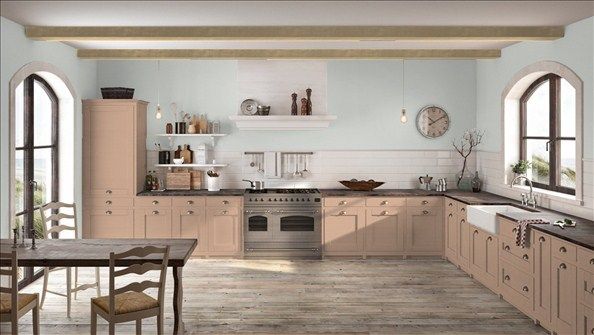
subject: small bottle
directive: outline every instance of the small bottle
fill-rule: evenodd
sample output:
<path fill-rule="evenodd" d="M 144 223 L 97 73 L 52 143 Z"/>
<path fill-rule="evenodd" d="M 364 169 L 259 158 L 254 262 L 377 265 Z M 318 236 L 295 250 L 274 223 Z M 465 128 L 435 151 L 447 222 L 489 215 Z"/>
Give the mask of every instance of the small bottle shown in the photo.
<path fill-rule="evenodd" d="M 181 158 L 181 154 L 182 148 L 181 150 L 181 145 L 178 145 L 178 149 L 174 151 L 174 158 L 177 159 Z"/>
<path fill-rule="evenodd" d="M 476 193 L 480 192 L 481 191 L 482 183 L 481 179 L 479 178 L 478 171 L 475 171 L 475 173 L 474 177 L 471 181 L 472 191 Z"/>

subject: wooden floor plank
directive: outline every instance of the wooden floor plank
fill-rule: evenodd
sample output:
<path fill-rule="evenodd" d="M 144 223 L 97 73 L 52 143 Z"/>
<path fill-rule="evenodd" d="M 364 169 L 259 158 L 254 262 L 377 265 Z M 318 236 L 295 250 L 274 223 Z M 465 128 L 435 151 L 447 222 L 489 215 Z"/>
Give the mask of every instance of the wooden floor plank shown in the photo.
<path fill-rule="evenodd" d="M 438 334 L 548 334 L 543 328 L 537 326 L 527 317 L 451 264 L 440 259 L 412 259 L 406 260 L 386 259 L 302 261 L 272 260 L 233 260 L 191 259 L 184 271 L 184 320 L 189 334 Z M 79 299 L 73 302 L 72 319 L 66 319 L 64 297 L 47 295 L 45 307 L 40 313 L 41 333 L 51 335 L 89 334 L 90 302 L 94 290 L 79 293 Z M 169 272 L 167 280 L 165 319 L 165 330 L 170 333 L 173 326 L 171 299 L 173 282 Z M 55 290 L 64 290 L 65 277 L 62 271 L 52 274 L 49 285 Z M 143 334 L 156 334 L 155 318 L 143 321 Z M 134 334 L 134 323 L 117 325 L 117 334 Z M 80 282 L 93 281 L 94 269 L 80 269 Z M 21 334 L 31 333 L 31 316 L 21 319 Z M 26 288 L 24 292 L 40 292 L 42 282 L 38 281 Z M 101 269 L 102 286 L 107 293 L 108 277 L 107 269 Z M 106 323 L 100 319 L 99 333 L 107 333 Z M 9 332 L 4 323 L 0 329 L 2 333 Z"/>

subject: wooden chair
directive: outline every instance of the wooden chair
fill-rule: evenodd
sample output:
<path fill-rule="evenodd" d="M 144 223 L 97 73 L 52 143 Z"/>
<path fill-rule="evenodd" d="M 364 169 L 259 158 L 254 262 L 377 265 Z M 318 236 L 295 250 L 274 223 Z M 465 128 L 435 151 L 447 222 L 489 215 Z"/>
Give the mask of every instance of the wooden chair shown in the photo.
<path fill-rule="evenodd" d="M 93 283 L 78 285 L 78 268 L 74 267 L 74 286 L 72 286 L 72 274 L 71 267 L 60 267 L 54 268 L 44 267 L 44 277 L 42 294 L 40 308 L 42 308 L 46 297 L 46 293 L 50 293 L 65 297 L 67 300 L 67 317 L 70 318 L 71 314 L 71 296 L 74 292 L 74 299 L 78 298 L 76 292 L 92 288 L 96 288 L 97 297 L 101 296 L 100 283 L 100 273 L 99 267 L 95 267 L 95 282 Z M 76 205 L 59 202 L 52 202 L 40 207 L 44 239 L 63 238 L 62 234 L 66 231 L 73 231 L 73 236 L 69 238 L 78 238 L 76 210 Z M 66 270 L 66 293 L 55 292 L 47 289 L 49 277 L 49 273 L 61 270 Z M 64 213 L 64 209 L 71 209 L 72 214 Z M 71 224 L 61 224 L 66 220 L 71 220 Z"/>
<path fill-rule="evenodd" d="M 136 320 L 136 334 L 141 334 L 142 319 L 157 316 L 157 334 L 163 334 L 163 315 L 165 282 L 169 255 L 169 246 L 163 247 L 145 246 L 147 247 L 137 247 L 118 254 L 111 252 L 109 268 L 110 279 L 109 284 L 109 295 L 91 299 L 91 334 L 95 335 L 97 326 L 97 314 L 109 322 L 109 335 L 115 334 L 115 324 Z M 141 282 L 134 282 L 119 288 L 115 289 L 115 278 L 128 274 L 142 275 L 151 270 L 160 270 L 159 282 L 146 280 Z M 115 270 L 116 261 L 131 257 L 140 257 L 146 261 L 139 264 L 135 264 L 120 270 Z M 144 291 L 149 288 L 158 288 L 157 299 L 147 295 Z M 162 254 L 161 261 L 156 263 L 154 259 L 149 261 L 146 257 L 155 254 Z"/>
<path fill-rule="evenodd" d="M 24 293 L 18 294 L 18 265 L 17 252 L 12 250 L 12 253 L 0 253 L 0 258 L 5 259 L 11 259 L 11 264 L 10 269 L 4 268 L 0 270 L 0 278 L 3 276 L 9 276 L 11 285 L 10 288 L 0 286 L 0 322 L 11 322 L 11 334 L 18 335 L 18 320 L 32 309 L 33 327 L 33 334 L 39 334 L 39 301 L 37 293 L 31 294 Z M 1 285 L 2 280 L 0 280 Z"/>

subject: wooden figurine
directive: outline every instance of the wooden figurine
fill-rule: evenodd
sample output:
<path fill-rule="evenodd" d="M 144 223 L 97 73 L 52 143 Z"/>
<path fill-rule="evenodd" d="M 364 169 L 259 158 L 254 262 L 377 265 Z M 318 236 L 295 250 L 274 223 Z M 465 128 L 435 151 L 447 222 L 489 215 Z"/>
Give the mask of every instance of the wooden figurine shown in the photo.
<path fill-rule="evenodd" d="M 307 100 L 306 98 L 302 98 L 301 101 L 302 104 L 301 109 L 301 115 L 307 115 L 308 109 L 307 104 Z"/>
<path fill-rule="evenodd" d="M 311 98 L 312 90 L 311 88 L 307 88 L 306 90 L 307 100 L 307 115 L 312 115 L 312 105 Z"/>
<path fill-rule="evenodd" d="M 294 94 L 291 94 L 292 100 L 291 111 L 291 115 L 298 115 L 297 95 L 296 93 L 292 93 Z"/>

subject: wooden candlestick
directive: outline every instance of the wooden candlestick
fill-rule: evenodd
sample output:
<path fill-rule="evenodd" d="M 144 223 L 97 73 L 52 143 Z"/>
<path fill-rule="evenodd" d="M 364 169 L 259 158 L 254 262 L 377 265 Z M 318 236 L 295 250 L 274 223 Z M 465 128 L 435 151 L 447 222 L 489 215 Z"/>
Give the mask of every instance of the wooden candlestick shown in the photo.
<path fill-rule="evenodd" d="M 306 98 L 302 98 L 301 101 L 302 104 L 301 109 L 301 115 L 308 115 L 307 99 Z"/>
<path fill-rule="evenodd" d="M 306 90 L 307 100 L 307 115 L 312 115 L 312 105 L 311 98 L 312 90 L 311 88 L 307 88 Z"/>
<path fill-rule="evenodd" d="M 291 94 L 292 100 L 291 111 L 291 115 L 298 115 L 297 95 L 296 93 L 292 93 L 294 94 Z"/>

